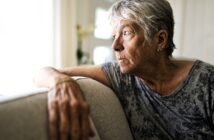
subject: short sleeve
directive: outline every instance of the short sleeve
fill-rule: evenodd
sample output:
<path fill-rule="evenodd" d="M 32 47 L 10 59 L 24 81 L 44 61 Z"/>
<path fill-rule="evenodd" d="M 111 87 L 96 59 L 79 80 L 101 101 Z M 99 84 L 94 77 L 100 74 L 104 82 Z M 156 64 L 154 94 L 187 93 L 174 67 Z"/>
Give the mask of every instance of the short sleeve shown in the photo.
<path fill-rule="evenodd" d="M 123 75 L 120 70 L 119 65 L 115 62 L 107 62 L 109 63 L 105 63 L 102 65 L 102 69 L 106 76 L 109 81 L 110 85 L 111 83 L 112 88 L 114 91 L 119 92 L 119 91 L 121 88 L 121 80 L 123 79 Z"/>

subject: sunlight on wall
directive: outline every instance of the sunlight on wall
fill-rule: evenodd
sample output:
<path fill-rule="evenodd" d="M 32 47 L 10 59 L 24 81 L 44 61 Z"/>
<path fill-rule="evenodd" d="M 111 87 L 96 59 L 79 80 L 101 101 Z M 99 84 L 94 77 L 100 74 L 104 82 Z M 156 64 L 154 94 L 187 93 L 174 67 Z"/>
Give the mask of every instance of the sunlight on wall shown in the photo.
<path fill-rule="evenodd" d="M 0 72 L 0 94 L 17 93 L 19 91 L 31 89 L 33 86 L 32 82 L 32 78 L 35 72 L 40 68 L 44 66 L 53 64 L 52 60 L 53 40 L 53 17 L 52 13 L 53 9 L 53 4 L 52 0 L 4 0 L 0 0 L 0 63 L 1 67 Z"/>

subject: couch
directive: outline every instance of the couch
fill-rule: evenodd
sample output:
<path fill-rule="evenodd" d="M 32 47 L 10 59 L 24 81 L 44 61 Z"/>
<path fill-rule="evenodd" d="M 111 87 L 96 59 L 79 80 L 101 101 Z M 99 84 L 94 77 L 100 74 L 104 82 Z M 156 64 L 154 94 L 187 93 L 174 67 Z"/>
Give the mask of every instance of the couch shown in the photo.
<path fill-rule="evenodd" d="M 29 94 L 27 96 L 17 97 L 12 99 L 2 100 L 0 102 L 0 140 L 48 140 L 48 129 L 47 120 L 48 116 L 47 107 L 47 90 L 43 90 L 35 93 Z M 91 111 L 91 123 L 96 134 L 97 135 L 90 140 L 132 140 L 133 138 L 124 113 L 120 104 L 117 98 L 111 89 L 96 81 L 89 78 L 79 78 L 77 80 L 87 100 L 90 105 Z"/>

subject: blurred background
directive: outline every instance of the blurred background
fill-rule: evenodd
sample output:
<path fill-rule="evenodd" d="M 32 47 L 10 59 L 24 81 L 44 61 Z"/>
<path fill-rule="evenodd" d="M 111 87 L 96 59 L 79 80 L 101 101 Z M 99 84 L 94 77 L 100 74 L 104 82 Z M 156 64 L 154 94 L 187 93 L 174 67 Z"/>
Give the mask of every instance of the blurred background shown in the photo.
<path fill-rule="evenodd" d="M 0 0 L 0 87 L 0 94 L 17 94 L 30 91 L 35 88 L 32 83 L 32 78 L 36 71 L 42 67 L 47 66 L 52 66 L 59 68 L 79 65 L 94 64 L 100 64 L 109 61 L 114 60 L 114 55 L 111 49 L 111 34 L 108 19 L 108 9 L 116 0 Z M 173 54 L 174 57 L 199 59 L 214 64 L 214 19 L 213 0 L 169 0 L 174 11 L 175 23 L 175 35 L 174 40 L 177 48 Z"/>

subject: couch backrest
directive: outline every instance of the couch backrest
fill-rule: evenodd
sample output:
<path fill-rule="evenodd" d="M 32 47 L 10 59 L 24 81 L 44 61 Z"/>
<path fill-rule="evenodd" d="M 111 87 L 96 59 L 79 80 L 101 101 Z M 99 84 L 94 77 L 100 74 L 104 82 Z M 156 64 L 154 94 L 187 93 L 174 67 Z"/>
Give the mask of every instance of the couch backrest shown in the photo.
<path fill-rule="evenodd" d="M 44 93 L 40 93 L 25 97 L 14 99 L 6 102 L 0 103 L 0 140 L 47 140 L 47 101 L 46 103 L 47 97 L 47 92 L 42 92 Z"/>
<path fill-rule="evenodd" d="M 0 140 L 47 140 L 48 129 L 47 126 L 47 91 L 43 92 L 39 92 L 35 94 L 25 97 L 15 99 L 0 103 Z M 124 113 L 120 104 L 118 100 L 112 90 L 98 82 L 88 78 L 85 78 L 77 80 L 87 99 L 90 105 L 91 111 L 92 124 L 96 133 L 96 137 L 93 138 L 93 140 L 131 140 L 133 139 Z"/>
<path fill-rule="evenodd" d="M 82 89 L 85 96 L 90 105 L 92 119 L 97 130 L 100 136 L 101 140 L 133 140 L 132 135 L 125 116 L 124 112 L 118 99 L 115 94 L 111 89 L 104 85 L 94 80 L 86 78 L 87 79 L 82 79 L 77 82 L 81 85 L 81 89 Z"/>

